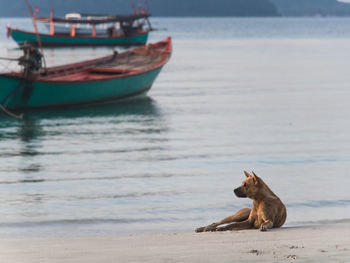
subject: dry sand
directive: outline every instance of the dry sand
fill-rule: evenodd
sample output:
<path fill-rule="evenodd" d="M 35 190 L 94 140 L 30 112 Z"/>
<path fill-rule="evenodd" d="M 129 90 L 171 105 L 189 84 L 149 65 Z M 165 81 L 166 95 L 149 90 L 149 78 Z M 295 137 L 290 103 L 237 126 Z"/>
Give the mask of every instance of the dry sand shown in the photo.
<path fill-rule="evenodd" d="M 171 234 L 139 235 L 116 237 L 43 238 L 0 239 L 0 261 L 5 263 L 74 262 L 80 263 L 99 262 L 107 263 L 112 262 L 205 262 L 335 262 L 350 262 L 350 223 L 339 223 L 304 227 L 285 227 L 267 232 L 260 232 L 256 230 L 250 230 L 231 232 Z"/>

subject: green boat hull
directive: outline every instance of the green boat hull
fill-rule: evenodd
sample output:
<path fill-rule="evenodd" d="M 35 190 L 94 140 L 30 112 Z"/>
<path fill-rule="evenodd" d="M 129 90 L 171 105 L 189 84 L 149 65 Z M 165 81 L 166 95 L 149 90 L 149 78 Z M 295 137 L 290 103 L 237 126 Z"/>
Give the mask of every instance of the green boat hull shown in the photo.
<path fill-rule="evenodd" d="M 148 38 L 148 32 L 139 33 L 139 34 L 126 37 L 98 37 L 80 36 L 74 37 L 57 35 L 39 34 L 41 42 L 43 47 L 74 46 L 121 46 L 142 45 L 146 43 Z M 33 33 L 14 29 L 11 29 L 11 36 L 18 44 L 22 44 L 26 41 L 37 45 L 37 35 Z"/>
<path fill-rule="evenodd" d="M 40 82 L 27 83 L 23 82 L 18 78 L 0 75 L 0 103 L 5 104 L 8 109 L 33 108 L 43 108 L 69 106 L 85 104 L 89 104 L 113 101 L 133 96 L 147 92 L 151 87 L 162 68 L 162 66 L 153 70 L 136 75 L 123 78 L 83 82 L 73 82 L 69 83 L 65 82 L 60 83 Z"/>

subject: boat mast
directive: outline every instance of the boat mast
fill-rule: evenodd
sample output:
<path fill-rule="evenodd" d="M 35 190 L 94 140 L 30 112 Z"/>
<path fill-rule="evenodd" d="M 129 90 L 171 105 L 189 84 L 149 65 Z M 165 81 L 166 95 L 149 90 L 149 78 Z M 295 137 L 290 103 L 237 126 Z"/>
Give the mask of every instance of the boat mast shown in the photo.
<path fill-rule="evenodd" d="M 47 70 L 46 61 L 44 55 L 41 41 L 37 28 L 36 21 L 36 17 L 33 11 L 31 6 L 28 1 L 29 0 L 25 0 L 27 5 L 30 16 L 31 16 L 34 29 L 34 31 L 36 35 L 38 43 L 40 50 L 43 56 L 44 68 L 46 72 Z"/>

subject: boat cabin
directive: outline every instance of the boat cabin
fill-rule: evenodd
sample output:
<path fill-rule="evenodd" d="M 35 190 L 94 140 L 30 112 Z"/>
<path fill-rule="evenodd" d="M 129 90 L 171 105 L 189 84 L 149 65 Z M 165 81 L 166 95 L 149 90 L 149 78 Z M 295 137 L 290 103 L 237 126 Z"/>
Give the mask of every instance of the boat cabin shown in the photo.
<path fill-rule="evenodd" d="M 152 15 L 148 13 L 142 13 L 127 15 L 107 15 L 109 14 L 102 15 L 90 14 L 70 13 L 66 14 L 64 18 L 59 18 L 53 17 L 53 12 L 51 12 L 51 17 L 44 17 L 36 18 L 36 21 L 45 23 L 45 25 L 49 30 L 51 35 L 58 35 L 75 37 L 76 36 L 108 37 L 115 37 L 128 36 L 140 32 L 148 32 L 152 30 L 152 28 L 148 18 Z"/>

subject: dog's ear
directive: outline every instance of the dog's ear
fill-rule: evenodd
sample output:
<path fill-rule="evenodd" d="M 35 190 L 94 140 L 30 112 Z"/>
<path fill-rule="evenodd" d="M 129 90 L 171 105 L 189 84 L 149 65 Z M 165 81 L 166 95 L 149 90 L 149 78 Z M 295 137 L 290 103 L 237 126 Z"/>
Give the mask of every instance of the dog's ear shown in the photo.
<path fill-rule="evenodd" d="M 247 178 L 252 177 L 247 171 L 244 171 L 244 173 Z"/>
<path fill-rule="evenodd" d="M 252 171 L 253 176 L 253 180 L 256 185 L 259 181 L 259 177 Z"/>

